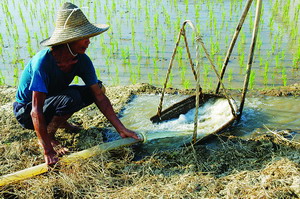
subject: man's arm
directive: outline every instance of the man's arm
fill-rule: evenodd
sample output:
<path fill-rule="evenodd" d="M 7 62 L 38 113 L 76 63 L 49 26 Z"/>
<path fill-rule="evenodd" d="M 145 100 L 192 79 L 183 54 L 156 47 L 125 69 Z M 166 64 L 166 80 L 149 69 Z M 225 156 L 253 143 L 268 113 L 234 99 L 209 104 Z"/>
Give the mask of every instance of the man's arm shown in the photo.
<path fill-rule="evenodd" d="M 126 128 L 121 122 L 114 111 L 110 101 L 106 96 L 101 89 L 98 84 L 93 84 L 95 85 L 90 86 L 92 92 L 94 96 L 96 105 L 99 109 L 104 115 L 111 123 L 115 128 L 117 130 L 121 137 L 125 138 L 126 137 L 131 137 L 137 139 L 139 139 L 137 135 L 132 131 Z"/>
<path fill-rule="evenodd" d="M 41 144 L 44 150 L 44 156 L 45 162 L 49 165 L 56 164 L 54 163 L 58 162 L 58 158 L 56 155 L 56 153 L 53 148 L 51 143 L 51 139 L 50 136 L 47 131 L 47 126 L 43 112 L 43 106 L 46 98 L 46 94 L 45 93 L 33 91 L 32 100 L 32 108 L 31 115 L 33 123 L 34 128 L 40 144 Z"/>

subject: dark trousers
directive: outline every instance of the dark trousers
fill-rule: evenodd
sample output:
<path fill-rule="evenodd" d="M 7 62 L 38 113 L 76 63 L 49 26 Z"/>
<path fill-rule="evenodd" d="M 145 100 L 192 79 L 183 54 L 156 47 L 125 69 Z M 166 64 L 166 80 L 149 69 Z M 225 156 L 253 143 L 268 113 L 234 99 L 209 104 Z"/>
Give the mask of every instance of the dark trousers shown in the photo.
<path fill-rule="evenodd" d="M 88 86 L 82 86 L 72 85 L 65 90 L 52 96 L 47 96 L 43 108 L 43 112 L 48 125 L 54 116 L 61 116 L 65 115 L 72 114 L 89 105 L 94 102 L 94 98 Z M 32 102 L 25 104 L 14 102 L 13 107 L 14 114 L 19 123 L 26 129 L 34 129 L 32 119 L 30 113 L 32 109 Z M 102 85 L 100 81 L 99 81 L 100 88 Z"/>

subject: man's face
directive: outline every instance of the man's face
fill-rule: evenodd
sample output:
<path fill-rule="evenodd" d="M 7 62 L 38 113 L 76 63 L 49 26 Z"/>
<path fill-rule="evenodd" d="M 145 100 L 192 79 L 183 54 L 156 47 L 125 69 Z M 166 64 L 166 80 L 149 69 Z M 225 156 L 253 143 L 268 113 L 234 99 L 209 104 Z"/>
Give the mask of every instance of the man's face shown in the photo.
<path fill-rule="evenodd" d="M 74 54 L 84 54 L 90 43 L 90 38 L 83 38 L 85 39 L 78 40 L 73 42 L 69 44 L 71 49 Z"/>

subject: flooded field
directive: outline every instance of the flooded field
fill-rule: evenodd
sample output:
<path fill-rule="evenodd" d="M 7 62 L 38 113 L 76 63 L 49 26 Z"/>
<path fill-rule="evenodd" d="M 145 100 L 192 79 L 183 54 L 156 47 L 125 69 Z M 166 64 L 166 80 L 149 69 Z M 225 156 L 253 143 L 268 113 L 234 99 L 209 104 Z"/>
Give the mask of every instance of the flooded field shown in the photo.
<path fill-rule="evenodd" d="M 237 0 L 199 1 L 188 0 L 180 1 L 175 0 L 159 1 L 140 0 L 126 1 L 115 0 L 109 1 L 82 1 L 74 1 L 88 17 L 92 23 L 106 23 L 110 25 L 109 31 L 104 34 L 91 39 L 91 44 L 87 53 L 93 61 L 100 79 L 107 85 L 128 85 L 143 82 L 158 86 L 162 86 L 174 46 L 182 23 L 188 19 L 192 21 L 202 36 L 205 44 L 217 67 L 221 67 L 225 55 L 235 29 L 242 14 L 246 1 Z M 279 0 L 274 1 L 266 0 L 263 4 L 262 15 L 250 83 L 251 88 L 261 88 L 292 84 L 299 79 L 300 42 L 299 37 L 299 11 L 300 7 L 299 0 L 291 0 L 287 1 Z M 20 1 L 14 0 L 2 0 L 0 4 L 0 84 L 17 85 L 19 76 L 30 57 L 43 48 L 38 42 L 52 35 L 57 10 L 64 1 L 58 0 L 52 2 L 33 0 Z M 228 88 L 241 88 L 247 63 L 255 13 L 255 0 L 249 12 L 232 54 L 224 80 Z M 181 88 L 194 88 L 195 82 L 188 61 L 183 41 L 179 47 L 170 79 L 169 86 Z M 216 77 L 202 51 L 201 54 L 201 77 L 202 85 L 209 89 L 215 88 Z M 195 34 L 187 27 L 188 42 L 195 63 Z M 80 80 L 76 79 L 75 84 Z"/>

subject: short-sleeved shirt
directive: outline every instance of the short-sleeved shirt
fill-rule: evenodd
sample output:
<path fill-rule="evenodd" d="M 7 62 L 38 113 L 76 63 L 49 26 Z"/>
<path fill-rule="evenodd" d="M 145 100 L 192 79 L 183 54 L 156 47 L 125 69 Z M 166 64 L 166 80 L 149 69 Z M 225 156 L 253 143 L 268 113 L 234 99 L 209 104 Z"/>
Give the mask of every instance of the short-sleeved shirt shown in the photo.
<path fill-rule="evenodd" d="M 73 80 L 75 76 L 79 76 L 82 79 L 86 86 L 90 86 L 97 83 L 97 78 L 93 64 L 89 57 L 85 54 L 78 54 L 77 56 L 78 62 L 75 64 L 70 72 L 63 72 L 58 66 L 49 48 L 47 48 L 37 53 L 29 62 L 26 66 L 21 76 L 16 96 L 16 100 L 17 102 L 25 104 L 32 101 L 32 92 L 35 91 L 42 92 L 47 94 L 47 96 L 52 96 L 67 88 Z"/>

